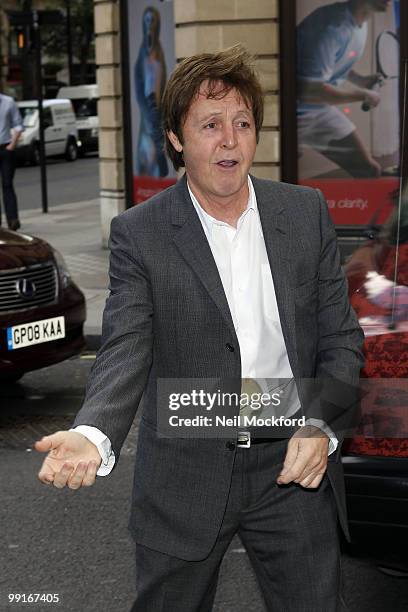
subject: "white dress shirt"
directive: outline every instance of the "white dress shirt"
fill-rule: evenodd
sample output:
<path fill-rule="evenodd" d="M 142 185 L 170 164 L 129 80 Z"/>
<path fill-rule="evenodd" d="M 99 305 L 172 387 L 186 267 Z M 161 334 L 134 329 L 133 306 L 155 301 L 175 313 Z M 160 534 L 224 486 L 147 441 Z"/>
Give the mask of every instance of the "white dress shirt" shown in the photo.
<path fill-rule="evenodd" d="M 248 176 L 249 197 L 247 208 L 238 219 L 236 228 L 211 216 L 202 208 L 189 187 L 189 193 L 201 223 L 218 269 L 233 321 L 239 344 L 241 356 L 242 378 L 255 379 L 265 393 L 268 389 L 268 384 L 274 379 L 292 379 L 293 375 L 284 341 L 271 271 L 265 245 L 257 204 L 255 192 L 251 181 Z M 108 438 L 96 428 L 88 426 L 78 426 L 74 430 L 83 434 L 97 446 L 102 458 L 102 463 L 97 475 L 107 475 L 116 461 Z M 334 434 L 324 422 L 314 419 L 308 419 L 307 424 L 314 425 L 323 430 L 329 437 L 329 455 L 336 450 L 338 442 Z M 296 413 L 301 405 L 296 391 L 295 398 L 284 416 L 289 417 Z"/>

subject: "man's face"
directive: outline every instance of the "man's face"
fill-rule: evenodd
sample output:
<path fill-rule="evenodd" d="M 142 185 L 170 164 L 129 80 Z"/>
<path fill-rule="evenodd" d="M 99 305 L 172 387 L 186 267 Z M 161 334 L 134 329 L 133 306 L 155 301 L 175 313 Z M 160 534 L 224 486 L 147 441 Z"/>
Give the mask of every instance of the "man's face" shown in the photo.
<path fill-rule="evenodd" d="M 197 97 L 191 105 L 182 129 L 184 142 L 182 145 L 176 135 L 170 131 L 169 137 L 176 150 L 183 153 L 187 176 L 192 190 L 208 199 L 229 201 L 232 196 L 246 194 L 248 173 L 254 157 L 256 148 L 256 134 L 253 114 L 237 91 L 233 88 L 225 97 L 218 99 L 207 99 L 207 84 L 203 83 Z"/>

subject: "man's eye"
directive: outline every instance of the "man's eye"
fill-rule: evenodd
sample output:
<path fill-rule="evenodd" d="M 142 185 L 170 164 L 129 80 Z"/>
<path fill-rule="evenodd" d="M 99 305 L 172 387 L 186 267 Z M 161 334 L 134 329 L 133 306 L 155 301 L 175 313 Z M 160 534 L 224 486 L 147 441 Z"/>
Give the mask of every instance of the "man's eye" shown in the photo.
<path fill-rule="evenodd" d="M 206 130 L 207 129 L 212 129 L 216 127 L 216 123 L 215 122 L 211 122 L 209 123 L 204 126 Z"/>
<path fill-rule="evenodd" d="M 241 127 L 246 128 L 250 127 L 250 126 L 249 122 L 245 121 L 241 121 L 239 122 L 238 123 L 238 127 Z"/>

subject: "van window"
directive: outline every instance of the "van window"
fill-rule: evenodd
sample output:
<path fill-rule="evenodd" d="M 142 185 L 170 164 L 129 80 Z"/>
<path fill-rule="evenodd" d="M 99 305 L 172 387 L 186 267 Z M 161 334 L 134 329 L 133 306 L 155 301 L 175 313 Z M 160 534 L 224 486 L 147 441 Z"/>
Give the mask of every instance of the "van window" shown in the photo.
<path fill-rule="evenodd" d="M 36 108 L 32 107 L 25 107 L 19 106 L 19 110 L 23 120 L 23 126 L 26 127 L 34 127 L 36 123 L 38 116 L 38 111 Z"/>
<path fill-rule="evenodd" d="M 53 125 L 53 120 L 51 112 L 51 110 L 48 106 L 47 108 L 43 108 L 43 114 L 44 126 L 45 128 L 49 127 Z"/>
<path fill-rule="evenodd" d="M 97 116 L 97 98 L 91 98 L 89 99 L 76 99 L 71 101 L 74 107 L 74 111 L 77 117 L 82 117 Z"/>

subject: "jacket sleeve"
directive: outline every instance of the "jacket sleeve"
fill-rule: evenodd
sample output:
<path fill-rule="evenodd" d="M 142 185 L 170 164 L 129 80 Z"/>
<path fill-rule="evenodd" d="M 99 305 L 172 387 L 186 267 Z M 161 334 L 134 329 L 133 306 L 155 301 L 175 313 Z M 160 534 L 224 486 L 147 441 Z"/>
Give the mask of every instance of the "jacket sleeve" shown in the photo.
<path fill-rule="evenodd" d="M 21 132 L 25 131 L 24 130 L 23 120 L 21 114 L 17 105 L 13 99 L 13 103 L 11 109 L 11 127 L 15 130 Z"/>
<path fill-rule="evenodd" d="M 335 230 L 329 214 L 326 202 L 321 192 L 317 191 L 320 209 L 320 221 L 321 243 L 318 286 L 318 308 L 317 329 L 318 337 L 317 358 L 315 380 L 303 383 L 303 394 L 307 393 L 308 416 L 322 419 L 334 432 L 340 442 L 348 434 L 355 423 L 359 398 L 359 375 L 364 362 L 362 350 L 364 335 L 349 301 L 347 282 L 340 263 L 340 258 Z"/>
<path fill-rule="evenodd" d="M 319 333 L 318 362 L 318 374 L 329 373 L 339 379 L 352 384 L 358 383 L 360 370 L 364 363 L 364 357 L 361 349 L 364 341 L 364 335 L 348 297 L 348 287 L 346 278 L 340 263 L 340 257 L 335 230 L 329 215 L 328 208 L 322 193 L 318 191 L 320 203 L 321 235 L 321 252 L 319 270 L 319 311 L 318 315 Z"/>
<path fill-rule="evenodd" d="M 134 238 L 130 234 L 123 215 L 112 220 L 109 247 L 111 251 L 110 260 L 110 293 L 106 303 L 103 318 L 101 347 L 99 350 L 88 381 L 84 403 L 72 426 L 85 425 L 96 427 L 106 435 L 111 442 L 116 458 L 119 457 L 121 447 L 132 424 L 146 384 L 152 361 L 152 319 L 153 311 L 150 281 Z"/>

